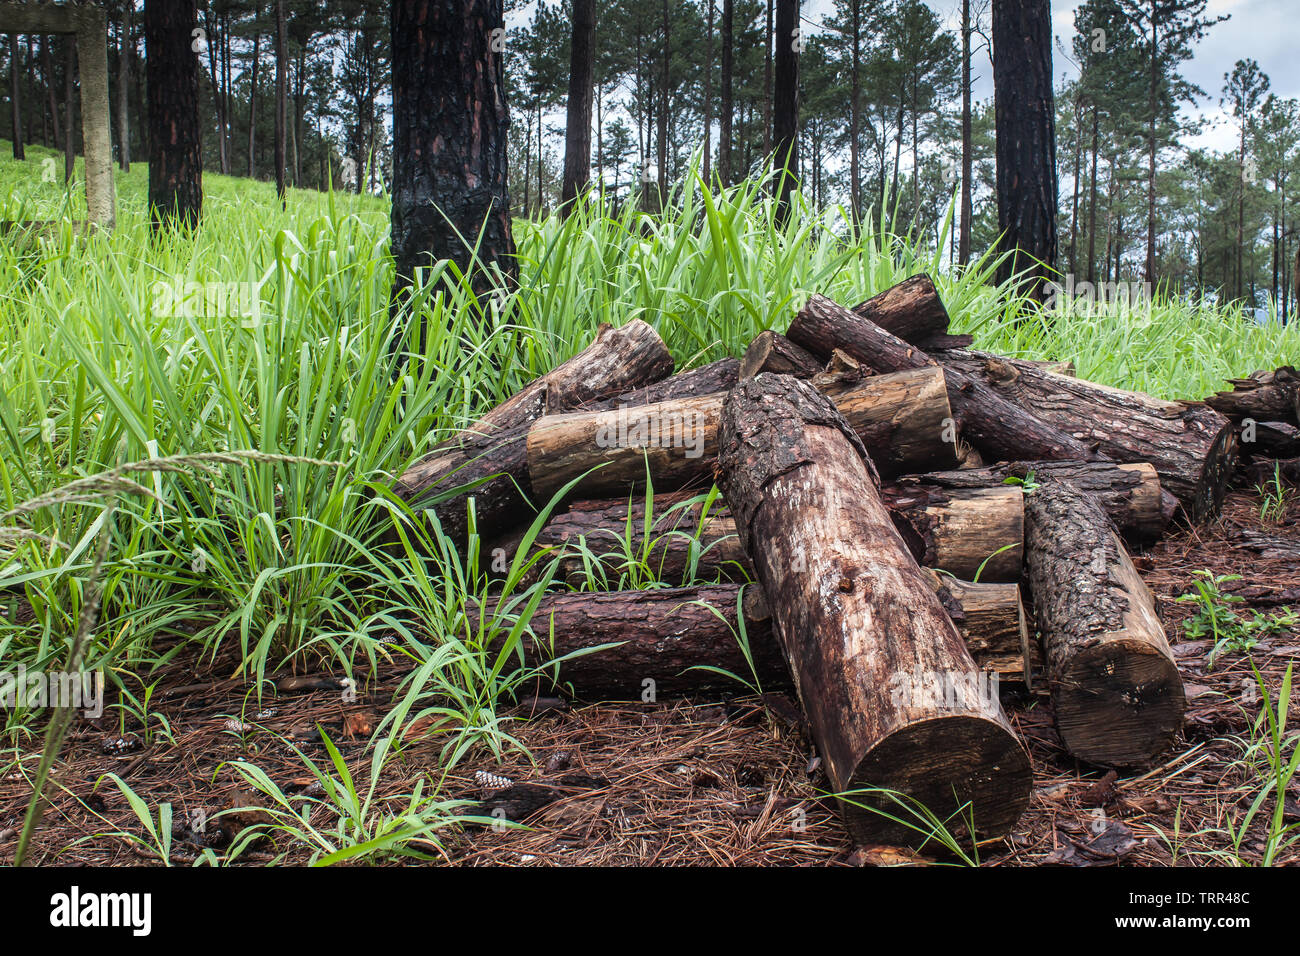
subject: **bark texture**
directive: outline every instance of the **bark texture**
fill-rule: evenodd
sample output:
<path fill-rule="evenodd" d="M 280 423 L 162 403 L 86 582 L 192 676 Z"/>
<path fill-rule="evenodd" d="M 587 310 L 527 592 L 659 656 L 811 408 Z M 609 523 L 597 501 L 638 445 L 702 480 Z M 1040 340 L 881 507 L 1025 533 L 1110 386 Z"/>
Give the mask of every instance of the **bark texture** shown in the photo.
<path fill-rule="evenodd" d="M 1047 478 L 1026 498 L 1028 570 L 1059 734 L 1066 748 L 1079 759 L 1109 767 L 1145 766 L 1169 747 L 1182 724 L 1185 702 L 1183 685 L 1152 598 L 1101 507 L 1092 496 L 1059 479 Z"/>
<path fill-rule="evenodd" d="M 198 59 L 191 47 L 192 33 L 197 24 L 195 4 L 190 0 L 146 0 L 144 11 L 149 161 L 149 200 L 151 219 L 156 229 L 176 223 L 191 227 L 198 224 L 202 203 L 202 158 L 198 106 Z"/>
<path fill-rule="evenodd" d="M 1033 410 L 1037 416 L 1095 448 L 1102 456 L 1119 462 L 1150 462 L 1156 469 L 1164 489 L 1173 494 L 1192 520 L 1202 520 L 1217 514 L 1238 457 L 1238 445 L 1231 422 L 1219 412 L 1198 403 L 1171 402 L 1044 371 L 1024 363 L 1009 363 L 995 356 L 951 350 L 940 355 L 945 366 L 965 373 L 971 378 L 983 381 L 1010 401 Z"/>
<path fill-rule="evenodd" d="M 875 476 L 861 439 L 827 399 L 794 377 L 766 374 L 742 382 L 728 397 L 722 421 L 719 460 L 720 483 L 767 598 L 811 731 L 837 793 L 849 831 L 860 842 L 915 843 L 916 834 L 870 809 L 892 806 L 886 798 L 863 788 L 885 788 L 906 794 L 944 817 L 969 800 L 976 834 L 991 836 L 1007 833 L 1027 805 L 1031 783 L 1027 754 L 1006 721 L 995 694 L 982 692 L 978 669 L 925 574 L 913 561 L 877 493 Z"/>

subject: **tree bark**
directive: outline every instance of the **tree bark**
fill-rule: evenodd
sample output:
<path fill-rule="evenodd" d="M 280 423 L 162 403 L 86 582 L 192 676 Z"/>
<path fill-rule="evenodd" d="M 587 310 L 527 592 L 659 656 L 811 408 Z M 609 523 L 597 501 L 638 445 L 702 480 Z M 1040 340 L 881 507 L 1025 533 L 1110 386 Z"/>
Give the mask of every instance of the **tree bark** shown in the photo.
<path fill-rule="evenodd" d="M 775 331 L 767 330 L 758 335 L 750 344 L 740 362 L 739 378 L 751 378 L 763 371 L 794 375 L 801 378 L 810 378 L 822 371 L 823 365 L 808 351 Z"/>
<path fill-rule="evenodd" d="M 1098 461 L 1019 461 L 972 469 L 938 472 L 904 478 L 897 485 L 904 490 L 912 486 L 945 488 L 954 490 L 1005 486 L 1008 481 L 1031 487 L 1041 475 L 1065 480 L 1086 493 L 1093 495 L 1126 540 L 1139 545 L 1147 545 L 1159 539 L 1173 515 L 1177 501 L 1163 490 L 1154 466 L 1146 463 L 1118 463 Z"/>
<path fill-rule="evenodd" d="M 543 692 L 554 687 L 581 700 L 643 700 L 650 689 L 656 697 L 715 692 L 746 693 L 744 681 L 765 692 L 792 689 L 792 679 L 773 629 L 772 615 L 759 585 L 722 584 L 694 587 L 629 591 L 557 593 L 544 596 L 531 618 L 533 624 L 525 651 L 532 664 L 560 660 Z M 980 671 L 996 672 L 1000 681 L 1024 681 L 1024 650 L 1029 635 L 1017 584 L 976 585 L 931 575 L 927 577 L 948 611 Z M 749 659 L 742 650 L 740 624 L 743 616 Z M 488 610 L 493 614 L 500 605 L 494 602 Z"/>
<path fill-rule="evenodd" d="M 949 316 L 931 277 L 921 272 L 852 307 L 852 311 L 895 336 L 913 345 L 925 347 L 930 341 L 948 335 Z"/>
<path fill-rule="evenodd" d="M 962 132 L 960 222 L 959 229 L 958 264 L 964 268 L 969 262 L 971 249 L 971 221 L 973 212 L 971 180 L 973 173 L 973 143 L 971 93 L 971 36 L 972 30 L 970 0 L 962 0 L 962 63 L 961 68 L 962 102 L 961 124 Z"/>
<path fill-rule="evenodd" d="M 57 151 L 62 148 L 62 128 L 54 84 L 54 73 L 50 51 L 50 36 L 42 34 L 40 56 L 52 132 L 54 147 Z"/>
<path fill-rule="evenodd" d="M 173 224 L 198 225 L 202 203 L 202 156 L 199 124 L 197 59 L 191 48 L 192 32 L 196 25 L 195 3 L 172 0 L 146 0 L 144 18 L 148 115 L 149 202 L 154 229 Z"/>
<path fill-rule="evenodd" d="M 732 137 L 732 122 L 734 109 L 733 96 L 733 0 L 722 0 L 719 138 L 717 172 L 719 183 L 722 187 L 730 186 L 732 171 L 731 155 Z"/>
<path fill-rule="evenodd" d="M 11 107 L 11 140 L 13 158 L 18 161 L 25 161 L 25 156 L 21 109 L 21 97 L 19 85 L 20 68 L 19 61 L 19 36 L 12 32 L 9 36 L 10 46 L 9 71 L 9 80 Z"/>
<path fill-rule="evenodd" d="M 64 70 L 65 127 L 64 132 L 65 183 L 71 183 L 75 174 L 76 146 L 76 117 L 79 98 L 77 91 L 76 73 L 77 59 L 77 47 L 75 37 L 65 34 L 64 41 L 65 65 Z"/>
<path fill-rule="evenodd" d="M 947 378 L 948 398 L 961 433 L 986 459 L 1009 460 L 1025 457 L 1057 459 L 1094 457 L 1089 446 L 1025 410 L 1027 406 L 1013 404 L 964 369 L 958 369 Z M 938 366 L 934 359 L 926 353 L 879 327 L 872 321 L 819 295 L 813 295 L 794 319 L 786 336 L 821 357 L 837 348 L 877 372 L 884 373 Z"/>
<path fill-rule="evenodd" d="M 1182 724 L 1185 706 L 1184 689 L 1153 600 L 1100 506 L 1091 496 L 1056 478 L 1046 478 L 1026 500 L 1027 562 L 1059 734 L 1066 748 L 1079 759 L 1106 766 L 1144 766 L 1169 747 Z"/>
<path fill-rule="evenodd" d="M 1300 371 L 1291 366 L 1283 366 L 1273 371 L 1259 371 L 1246 378 L 1228 380 L 1233 387 L 1232 391 L 1221 391 L 1205 400 L 1206 404 L 1238 422 L 1248 418 L 1260 421 L 1279 421 L 1300 425 Z"/>
<path fill-rule="evenodd" d="M 742 581 L 753 577 L 752 565 L 739 545 L 733 518 L 727 509 L 714 501 L 705 513 L 706 495 L 678 492 L 654 495 L 652 520 L 647 522 L 644 498 L 573 501 L 566 512 L 551 519 L 535 537 L 534 548 L 571 549 L 561 562 L 560 576 L 574 584 L 585 576 L 583 555 L 573 549 L 583 540 L 591 556 L 601 559 L 609 576 L 628 554 L 642 557 L 662 583 L 693 584 L 692 577 Z M 881 488 L 880 496 L 916 562 L 961 578 L 998 582 L 1018 581 L 1022 573 L 1023 503 L 1021 489 L 1010 486 L 948 490 L 935 486 L 898 485 Z M 506 553 L 513 555 L 512 541 L 503 541 Z"/>
<path fill-rule="evenodd" d="M 276 97 L 274 139 L 275 178 L 277 195 L 280 200 L 282 208 L 286 208 L 286 151 L 287 101 L 287 71 L 288 49 L 284 0 L 275 0 L 275 17 Z"/>
<path fill-rule="evenodd" d="M 773 159 L 775 179 L 774 186 L 778 207 L 782 215 L 788 215 L 791 194 L 798 188 L 799 73 L 796 40 L 800 0 L 776 0 L 775 47 L 774 61 L 775 65 L 772 110 Z"/>
<path fill-rule="evenodd" d="M 130 141 L 129 92 L 131 79 L 131 63 L 135 49 L 131 34 L 134 5 L 133 0 L 123 3 L 119 49 L 118 78 L 118 124 L 119 162 L 122 172 L 129 172 L 131 162 Z"/>
<path fill-rule="evenodd" d="M 595 45 L 595 0 L 573 0 L 570 69 L 566 124 L 566 144 L 561 201 L 562 215 L 567 218 L 577 197 L 586 187 L 590 178 L 591 130 Z"/>
<path fill-rule="evenodd" d="M 394 299 L 412 284 L 416 267 L 447 258 L 475 279 L 476 288 L 486 289 L 490 282 L 481 270 L 499 268 L 509 283 L 518 275 L 511 232 L 507 169 L 507 133 L 509 120 L 504 83 L 504 18 L 502 0 L 435 0 L 394 0 L 392 7 L 392 61 L 394 136 L 394 169 L 392 193 L 392 247 L 396 265 Z M 460 236 L 480 237 L 476 261 Z"/>
<path fill-rule="evenodd" d="M 539 420 L 527 435 L 529 480 L 535 493 L 545 500 L 570 481 L 584 475 L 573 493 L 589 496 L 619 496 L 644 485 L 648 470 L 656 491 L 671 491 L 701 483 L 711 475 L 717 444 L 717 425 L 725 396 L 724 392 L 630 408 L 552 416 Z M 872 377 L 834 396 L 841 412 L 866 443 L 883 473 L 894 474 L 946 466 L 955 461 L 953 445 L 944 441 L 944 421 L 951 416 L 942 370 L 931 368 Z"/>
<path fill-rule="evenodd" d="M 1116 461 L 1152 463 L 1159 475 L 1163 488 L 1174 494 L 1193 522 L 1217 515 L 1237 460 L 1238 445 L 1231 422 L 1219 412 L 1199 404 L 1170 402 L 1043 371 L 1025 363 L 1014 364 L 993 355 L 955 351 L 939 355 L 945 365 L 984 382 L 1013 403 L 1034 409 L 1038 417 L 1096 448 L 1103 456 Z"/>
<path fill-rule="evenodd" d="M 261 47 L 260 42 L 261 36 L 260 31 L 253 34 L 253 52 L 250 75 L 250 97 L 248 115 L 247 166 L 247 176 L 255 179 L 255 139 L 257 114 L 256 109 Z M 258 13 L 258 5 L 254 5 L 254 18 Z"/>
<path fill-rule="evenodd" d="M 534 381 L 408 469 L 393 486 L 397 496 L 412 502 L 480 478 L 499 475 L 468 494 L 462 494 L 434 508 L 452 539 L 463 542 L 466 529 L 466 498 L 472 495 L 478 500 L 478 516 L 485 529 L 500 530 L 530 512 L 524 497 L 528 484 L 525 436 L 530 425 L 545 414 L 562 411 L 662 378 L 672 367 L 672 359 L 658 334 L 640 319 L 619 328 L 603 327 L 589 348 Z"/>
<path fill-rule="evenodd" d="M 992 8 L 993 72 L 995 97 L 997 202 L 999 230 L 1003 233 L 1002 249 L 1012 252 L 997 269 L 999 283 L 1026 272 L 1030 277 L 1029 294 L 1041 297 L 1043 283 L 1050 279 L 1057 264 L 1057 184 L 1052 75 L 1052 38 L 1049 0 L 998 0 Z"/>
<path fill-rule="evenodd" d="M 859 842 L 916 844 L 917 834 L 882 814 L 900 809 L 872 787 L 900 792 L 945 818 L 968 802 L 975 836 L 994 837 L 1007 833 L 1027 806 L 1032 782 L 1027 755 L 1004 717 L 996 694 L 981 686 L 980 673 L 924 572 L 914 563 L 879 498 L 870 460 L 860 439 L 826 398 L 798 379 L 770 374 L 744 381 L 728 395 L 720 434 L 719 480 L 772 611 L 777 633 L 833 788 L 841 795 L 841 809 L 852 836 Z"/>

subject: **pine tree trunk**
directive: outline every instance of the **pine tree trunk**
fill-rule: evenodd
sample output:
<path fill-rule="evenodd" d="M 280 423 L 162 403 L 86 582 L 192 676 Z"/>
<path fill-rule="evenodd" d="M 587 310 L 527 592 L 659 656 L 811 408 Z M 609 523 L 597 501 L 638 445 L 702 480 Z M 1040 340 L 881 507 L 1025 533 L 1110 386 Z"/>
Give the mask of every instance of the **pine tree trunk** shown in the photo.
<path fill-rule="evenodd" d="M 774 55 L 775 65 L 772 111 L 772 132 L 775 150 L 773 161 L 777 179 L 775 185 L 778 208 L 783 215 L 788 215 L 790 196 L 798 186 L 799 71 L 796 35 L 800 0 L 776 0 L 776 17 L 774 39 L 776 47 Z"/>
<path fill-rule="evenodd" d="M 76 144 L 76 109 L 80 98 L 77 93 L 76 76 L 77 54 L 75 38 L 66 34 L 64 38 L 65 62 L 64 84 L 65 114 L 64 144 L 65 170 L 65 182 L 71 182 L 75 174 Z"/>
<path fill-rule="evenodd" d="M 119 49 L 118 78 L 118 125 L 119 159 L 120 167 L 123 172 L 129 172 L 131 162 L 130 141 L 129 98 L 131 63 L 135 48 L 131 37 L 134 2 L 125 2 L 123 8 Z"/>
<path fill-rule="evenodd" d="M 567 218 L 577 197 L 585 190 L 590 179 L 591 119 L 593 92 L 595 41 L 595 0 L 573 0 L 573 14 L 570 67 L 566 125 L 566 146 L 561 197 L 562 215 Z"/>
<path fill-rule="evenodd" d="M 11 107 L 11 134 L 13 158 L 19 162 L 25 159 L 21 110 L 21 97 L 19 89 L 20 68 L 19 63 L 19 39 L 17 34 L 9 34 L 10 45 L 9 80 Z"/>
<path fill-rule="evenodd" d="M 44 34 L 41 39 L 41 50 L 40 54 L 45 88 L 51 125 L 54 148 L 59 151 L 62 147 L 62 128 L 54 83 L 54 73 L 50 51 L 51 37 Z"/>
<path fill-rule="evenodd" d="M 149 201 L 154 228 L 174 223 L 197 226 L 202 206 L 202 156 L 199 124 L 197 59 L 190 46 L 197 19 L 193 0 L 146 0 L 144 16 L 148 113 Z"/>
<path fill-rule="evenodd" d="M 734 108 L 733 95 L 733 0 L 722 0 L 720 106 L 719 123 L 718 178 L 723 187 L 730 185 L 732 173 L 732 125 Z"/>
<path fill-rule="evenodd" d="M 963 0 L 962 17 L 962 164 L 961 204 L 959 233 L 958 264 L 964 267 L 969 263 L 971 251 L 971 220 L 973 213 L 971 180 L 973 173 L 971 85 L 971 34 L 972 30 L 970 6 L 970 0 Z"/>
<path fill-rule="evenodd" d="M 261 48 L 260 32 L 254 34 L 253 41 L 254 45 L 251 69 L 251 75 L 250 98 L 248 116 L 247 165 L 247 176 L 255 179 L 255 139 L 257 115 L 256 111 L 258 80 Z"/>
<path fill-rule="evenodd" d="M 275 19 L 276 94 L 274 144 L 275 181 L 277 194 L 284 209 L 286 201 L 286 133 L 287 87 L 287 66 L 288 48 L 284 0 L 275 0 Z"/>
<path fill-rule="evenodd" d="M 1000 0 L 992 6 L 996 126 L 996 169 L 999 230 L 1004 234 L 1003 250 L 1014 250 L 997 269 L 999 282 L 1027 272 L 1033 277 L 1029 292 L 1039 297 L 1057 262 L 1057 184 L 1052 75 L 1052 38 L 1049 0 Z"/>
<path fill-rule="evenodd" d="M 473 279 L 476 288 L 486 290 L 489 280 L 471 261 L 471 252 L 459 236 L 480 237 L 477 259 L 488 269 L 498 267 L 509 281 L 518 274 L 511 231 L 507 159 L 508 114 L 504 80 L 504 14 L 501 0 L 436 1 L 396 0 L 392 5 L 392 66 L 394 109 L 394 172 L 392 192 L 392 245 L 396 266 L 394 296 L 411 284 L 415 268 L 443 258 L 452 260 Z"/>

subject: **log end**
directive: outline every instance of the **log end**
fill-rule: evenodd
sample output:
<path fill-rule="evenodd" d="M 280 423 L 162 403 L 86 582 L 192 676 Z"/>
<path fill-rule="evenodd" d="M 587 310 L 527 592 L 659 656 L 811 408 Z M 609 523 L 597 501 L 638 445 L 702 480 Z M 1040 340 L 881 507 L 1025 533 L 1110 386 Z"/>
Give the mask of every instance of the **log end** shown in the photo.
<path fill-rule="evenodd" d="M 994 839 L 1007 835 L 1028 806 L 1032 788 L 1032 773 L 1027 753 L 1015 734 L 1001 721 L 974 715 L 945 715 L 905 725 L 886 736 L 865 755 L 855 771 L 845 795 L 840 797 L 844 819 L 856 842 L 914 846 L 925 839 L 928 830 L 923 818 L 912 811 L 924 807 L 946 822 L 947 830 L 965 841 L 970 838 L 968 822 L 973 820 L 975 839 Z M 893 799 L 882 793 L 851 793 L 867 788 L 891 791 L 904 796 Z M 890 817 L 921 827 L 920 832 Z"/>
<path fill-rule="evenodd" d="M 1078 652 L 1057 679 L 1054 698 L 1058 731 L 1067 749 L 1078 758 L 1097 765 L 1122 768 L 1147 766 L 1170 746 L 1183 721 L 1185 706 L 1184 688 L 1175 662 L 1158 648 L 1142 641 L 1108 641 Z"/>

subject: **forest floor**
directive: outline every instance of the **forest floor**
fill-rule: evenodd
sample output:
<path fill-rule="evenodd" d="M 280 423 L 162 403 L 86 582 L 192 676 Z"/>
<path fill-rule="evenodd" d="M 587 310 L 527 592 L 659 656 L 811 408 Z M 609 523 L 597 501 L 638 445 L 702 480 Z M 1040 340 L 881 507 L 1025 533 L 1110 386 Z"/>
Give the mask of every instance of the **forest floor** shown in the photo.
<path fill-rule="evenodd" d="M 512 731 L 528 750 L 508 752 L 502 763 L 486 752 L 462 758 L 442 788 L 449 798 L 484 799 L 482 772 L 509 778 L 494 785 L 551 783 L 550 802 L 527 817 L 527 828 L 484 827 L 446 830 L 427 849 L 436 858 L 464 865 L 805 865 L 891 862 L 899 858 L 886 848 L 855 849 L 822 794 L 828 786 L 792 701 L 780 694 L 767 696 L 555 707 L 522 719 Z M 1212 662 L 1213 640 L 1184 636 L 1196 605 L 1176 599 L 1191 591 L 1200 571 L 1242 576 L 1221 586 L 1244 600 L 1230 605 L 1236 614 L 1277 616 L 1287 606 L 1300 607 L 1300 502 L 1293 493 L 1282 517 L 1262 520 L 1260 494 L 1237 489 L 1212 526 L 1177 530 L 1134 560 L 1155 595 L 1186 685 L 1189 709 L 1177 744 L 1149 771 L 1118 776 L 1080 765 L 1060 748 L 1048 699 L 1005 692 L 1007 714 L 1029 745 L 1036 774 L 1031 806 L 1010 838 L 978 848 L 982 865 L 1192 865 L 1256 863 L 1265 849 L 1265 811 L 1238 841 L 1230 838 L 1260 786 L 1260 752 L 1249 750 L 1259 702 L 1251 659 L 1275 695 L 1288 663 L 1300 656 L 1300 628 L 1292 624 L 1264 637 L 1247 653 L 1225 651 Z M 193 862 L 204 845 L 222 846 L 233 824 L 205 826 L 202 821 L 221 810 L 256 803 L 226 761 L 245 759 L 260 767 L 287 794 L 312 792 L 314 782 L 294 746 L 323 766 L 330 762 L 316 725 L 338 744 L 363 792 L 370 776 L 367 741 L 405 671 L 395 663 L 345 704 L 334 680 L 322 677 L 320 690 L 278 694 L 257 704 L 244 680 L 229 678 L 234 659 L 203 663 L 181 656 L 162 672 L 151 706 L 170 726 L 170 735 L 120 727 L 117 716 L 75 723 L 54 776 L 56 785 L 31 855 L 33 862 L 60 865 L 158 864 L 158 854 L 129 838 L 146 834 L 125 796 L 102 775 L 115 772 L 150 806 L 171 803 L 174 822 L 173 863 Z M 376 799 L 409 795 L 420 778 L 439 778 L 440 738 L 434 727 L 388 763 L 376 787 Z M 11 861 L 30 792 L 17 764 L 0 776 L 0 861 Z M 241 863 L 304 862 L 307 849 L 262 840 L 239 858 Z M 1300 788 L 1293 784 L 1284 806 L 1287 822 L 1300 821 Z M 1275 862 L 1296 864 L 1300 855 L 1293 847 Z M 529 787 L 513 790 L 527 803 Z"/>

